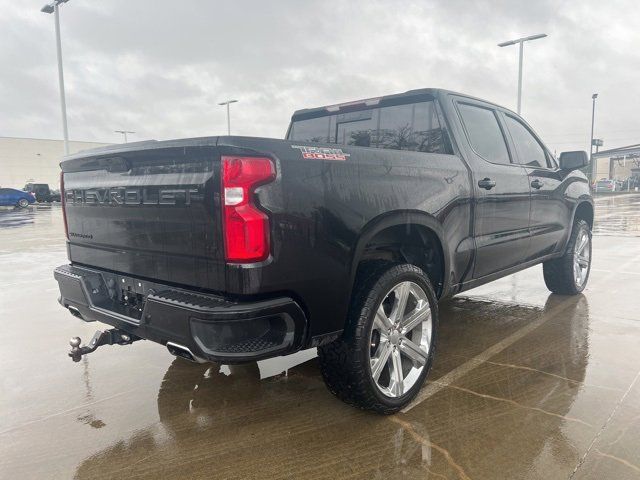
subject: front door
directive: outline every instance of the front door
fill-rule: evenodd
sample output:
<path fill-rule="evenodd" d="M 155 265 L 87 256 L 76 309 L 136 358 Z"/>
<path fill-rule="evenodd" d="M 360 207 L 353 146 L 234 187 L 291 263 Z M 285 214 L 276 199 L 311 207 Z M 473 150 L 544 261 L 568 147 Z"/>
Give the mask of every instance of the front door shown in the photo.
<path fill-rule="evenodd" d="M 556 252 L 564 241 L 567 230 L 566 225 L 570 225 L 572 212 L 568 204 L 564 199 L 564 188 L 562 182 L 563 176 L 552 156 L 545 148 L 529 127 L 517 117 L 505 112 L 502 117 L 510 135 L 517 160 L 526 170 L 531 189 L 531 204 L 530 225 L 531 241 L 527 255 L 528 260 L 538 259 L 552 253 Z"/>
<path fill-rule="evenodd" d="M 516 266 L 522 262 L 523 254 L 529 247 L 529 222 L 530 196 L 528 176 L 524 168 L 513 161 L 506 141 L 505 134 L 498 120 L 498 113 L 492 106 L 471 100 L 462 99 L 457 102 L 457 107 L 470 147 L 467 157 L 472 167 L 475 192 L 475 219 L 474 234 L 476 245 L 476 257 L 473 278 L 477 279 Z"/>

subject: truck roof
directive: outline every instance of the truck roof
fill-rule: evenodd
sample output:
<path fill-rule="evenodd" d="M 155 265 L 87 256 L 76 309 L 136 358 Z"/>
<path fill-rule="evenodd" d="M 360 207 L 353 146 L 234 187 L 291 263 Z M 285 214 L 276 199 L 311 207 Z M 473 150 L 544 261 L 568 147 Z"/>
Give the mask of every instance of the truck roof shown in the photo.
<path fill-rule="evenodd" d="M 469 95 L 444 89 L 436 88 L 423 88 L 421 89 L 414 89 L 401 93 L 393 94 L 336 104 L 298 110 L 293 113 L 291 120 L 294 121 L 329 115 L 339 112 L 344 113 L 350 111 L 363 109 L 363 107 L 370 108 L 423 101 L 435 98 L 444 95 L 453 95 L 465 97 L 477 100 L 497 106 L 501 108 L 506 108 L 492 102 Z"/>

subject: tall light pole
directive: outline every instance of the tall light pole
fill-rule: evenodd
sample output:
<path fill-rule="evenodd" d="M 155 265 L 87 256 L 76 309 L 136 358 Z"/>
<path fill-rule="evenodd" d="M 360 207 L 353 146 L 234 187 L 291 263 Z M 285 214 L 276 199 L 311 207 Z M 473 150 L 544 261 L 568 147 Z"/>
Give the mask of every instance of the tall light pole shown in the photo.
<path fill-rule="evenodd" d="M 508 41 L 498 44 L 499 47 L 504 47 L 512 45 L 519 44 L 519 63 L 518 86 L 517 109 L 517 113 L 520 114 L 521 112 L 522 83 L 523 69 L 523 48 L 524 42 L 530 41 L 542 38 L 547 37 L 547 34 L 538 34 L 530 36 L 512 40 Z"/>
<path fill-rule="evenodd" d="M 41 8 L 41 12 L 49 14 L 54 13 L 55 21 L 56 42 L 57 50 L 58 74 L 61 107 L 63 128 L 64 144 L 64 149 L 65 155 L 69 155 L 69 145 L 67 121 L 65 91 L 62 58 L 59 13 L 59 5 L 68 1 L 69 0 L 54 0 Z"/>
<path fill-rule="evenodd" d="M 230 104 L 238 102 L 238 100 L 233 99 L 218 103 L 218 105 L 222 106 L 226 105 L 227 120 L 228 134 L 229 135 L 231 134 L 230 123 Z"/>
<path fill-rule="evenodd" d="M 124 138 L 124 143 L 127 143 L 127 134 L 129 133 L 134 134 L 137 132 L 133 131 L 120 130 L 116 130 L 113 132 L 123 134 Z"/>
<path fill-rule="evenodd" d="M 595 177 L 597 174 L 597 170 L 594 165 L 593 158 L 594 134 L 595 107 L 596 101 L 598 94 L 594 93 L 592 96 L 592 115 L 591 128 L 590 151 L 590 156 L 591 178 L 591 183 L 595 182 Z"/>

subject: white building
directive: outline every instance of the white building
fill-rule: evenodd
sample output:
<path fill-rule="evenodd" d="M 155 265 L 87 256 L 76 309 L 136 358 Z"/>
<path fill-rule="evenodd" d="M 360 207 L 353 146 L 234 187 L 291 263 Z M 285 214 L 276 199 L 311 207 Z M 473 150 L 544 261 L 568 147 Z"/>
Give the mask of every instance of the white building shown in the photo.
<path fill-rule="evenodd" d="M 64 153 L 64 142 L 60 140 L 26 138 L 0 137 L 0 186 L 21 189 L 27 182 L 42 183 L 47 183 L 53 188 L 58 189 L 60 166 L 59 165 Z M 79 151 L 109 145 L 105 143 L 70 141 L 68 146 L 71 154 Z"/>

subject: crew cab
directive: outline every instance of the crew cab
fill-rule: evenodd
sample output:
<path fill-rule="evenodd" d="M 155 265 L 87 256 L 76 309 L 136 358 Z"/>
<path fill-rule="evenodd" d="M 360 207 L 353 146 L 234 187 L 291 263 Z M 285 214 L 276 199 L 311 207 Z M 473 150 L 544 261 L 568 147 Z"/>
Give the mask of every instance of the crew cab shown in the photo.
<path fill-rule="evenodd" d="M 245 363 L 317 346 L 323 378 L 333 393 L 350 404 L 383 413 L 396 412 L 416 396 L 428 373 L 436 350 L 439 300 L 542 262 L 546 285 L 554 293 L 577 294 L 585 288 L 590 271 L 593 204 L 587 178 L 578 169 L 589 163 L 585 152 L 565 152 L 557 161 L 526 121 L 510 110 L 473 97 L 439 89 L 423 89 L 371 99 L 297 111 L 293 115 L 285 140 L 231 136 L 131 143 L 85 151 L 66 157 L 62 163 L 61 188 L 70 264 L 56 268 L 61 304 L 82 321 L 100 321 L 115 328 L 100 333 L 86 346 L 75 336 L 70 354 L 75 360 L 103 345 L 146 339 L 165 345 L 172 354 L 199 362 Z"/>

